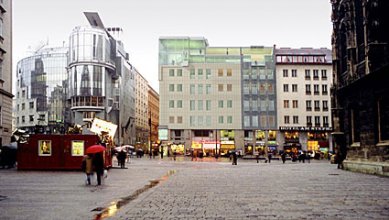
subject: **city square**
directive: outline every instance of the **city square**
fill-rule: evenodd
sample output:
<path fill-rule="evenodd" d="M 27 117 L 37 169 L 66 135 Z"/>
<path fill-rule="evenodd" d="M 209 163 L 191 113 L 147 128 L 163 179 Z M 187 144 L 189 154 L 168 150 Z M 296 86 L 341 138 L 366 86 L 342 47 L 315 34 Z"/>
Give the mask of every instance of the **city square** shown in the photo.
<path fill-rule="evenodd" d="M 176 161 L 169 157 L 150 159 L 146 158 L 132 158 L 124 170 L 114 166 L 110 170 L 102 186 L 95 187 L 96 181 L 90 186 L 85 185 L 85 174 L 78 171 L 18 171 L 14 169 L 0 169 L 0 219 L 7 219 L 387 219 L 389 215 L 389 179 L 385 177 L 356 173 L 339 169 L 327 160 L 313 160 L 309 163 L 292 162 L 288 160 L 285 164 L 278 160 L 273 160 L 270 164 L 262 161 L 238 159 L 238 165 L 233 166 L 228 158 L 207 158 L 191 161 L 191 157 L 177 157 Z"/>

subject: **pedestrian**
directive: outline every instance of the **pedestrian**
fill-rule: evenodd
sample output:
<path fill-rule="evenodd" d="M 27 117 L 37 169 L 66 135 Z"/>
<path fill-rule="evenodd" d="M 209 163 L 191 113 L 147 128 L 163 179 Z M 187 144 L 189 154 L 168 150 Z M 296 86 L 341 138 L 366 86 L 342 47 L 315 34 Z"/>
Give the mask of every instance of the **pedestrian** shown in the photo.
<path fill-rule="evenodd" d="M 272 156 L 272 152 L 270 151 L 268 154 L 268 158 L 270 164 L 271 162 Z"/>
<path fill-rule="evenodd" d="M 256 160 L 258 164 L 259 162 L 259 151 L 256 155 Z"/>
<path fill-rule="evenodd" d="M 176 155 L 177 153 L 175 149 L 173 152 L 173 158 L 175 162 L 176 160 Z"/>
<path fill-rule="evenodd" d="M 308 151 L 306 155 L 306 159 L 308 163 L 310 163 L 311 155 L 312 154 Z"/>
<path fill-rule="evenodd" d="M 84 156 L 82 163 L 82 169 L 85 173 L 86 177 L 86 183 L 87 185 L 91 185 L 91 178 L 93 175 L 94 170 L 93 172 L 92 155 L 90 154 L 88 154 Z"/>
<path fill-rule="evenodd" d="M 281 158 L 283 163 L 284 164 L 286 160 L 286 152 L 284 152 L 281 154 Z"/>
<path fill-rule="evenodd" d="M 233 151 L 232 156 L 232 165 L 237 165 L 237 155 L 235 151 Z"/>
<path fill-rule="evenodd" d="M 161 145 L 161 150 L 160 155 L 161 153 L 161 159 L 163 159 L 164 154 L 163 156 L 164 152 L 163 147 Z"/>
<path fill-rule="evenodd" d="M 118 154 L 118 156 L 117 156 L 119 164 L 121 168 L 125 168 L 125 162 L 127 155 L 126 151 L 122 149 Z"/>
<path fill-rule="evenodd" d="M 103 154 L 101 153 L 98 153 L 94 154 L 92 161 L 93 166 L 97 176 L 97 185 L 101 185 L 101 177 L 104 173 L 104 163 Z"/>

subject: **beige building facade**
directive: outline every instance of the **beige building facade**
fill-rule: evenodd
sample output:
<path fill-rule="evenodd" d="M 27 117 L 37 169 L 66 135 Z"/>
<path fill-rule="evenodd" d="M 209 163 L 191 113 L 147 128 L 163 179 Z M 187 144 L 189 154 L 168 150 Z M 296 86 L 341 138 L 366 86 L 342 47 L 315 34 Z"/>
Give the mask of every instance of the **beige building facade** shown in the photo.
<path fill-rule="evenodd" d="M 278 143 L 287 151 L 332 151 L 331 135 L 332 129 L 330 89 L 332 85 L 332 63 L 331 50 L 324 48 L 319 49 L 305 48 L 297 49 L 281 48 L 275 50 L 276 58 L 277 94 L 278 98 L 277 101 L 279 133 L 277 138 Z"/>
<path fill-rule="evenodd" d="M 166 147 L 173 151 L 183 154 L 197 153 L 202 155 L 213 156 L 226 155 L 232 150 L 237 150 L 244 154 L 246 136 L 249 137 L 249 131 L 264 129 L 269 129 L 268 124 L 264 124 L 267 120 L 263 120 L 257 115 L 263 115 L 265 119 L 268 103 L 274 102 L 275 96 L 269 97 L 268 87 L 275 88 L 267 85 L 274 82 L 274 66 L 265 64 L 273 62 L 272 48 L 256 47 L 209 47 L 207 39 L 200 37 L 161 37 L 159 43 L 160 118 L 160 131 L 165 134 L 161 139 Z M 266 74 L 271 75 L 271 81 L 267 80 Z M 275 119 L 275 105 L 272 110 Z M 273 119 L 273 129 L 276 123 Z"/>
<path fill-rule="evenodd" d="M 148 151 L 149 149 L 149 102 L 148 104 L 149 96 L 149 89 L 148 82 L 135 68 L 136 86 L 136 99 L 135 101 L 136 105 L 135 109 L 136 141 L 136 147 Z"/>
<path fill-rule="evenodd" d="M 12 100 L 13 96 L 12 91 L 12 29 L 12 0 L 7 0 L 3 1 L 0 1 L 0 67 L 0 145 L 10 144 L 13 130 L 12 125 Z"/>

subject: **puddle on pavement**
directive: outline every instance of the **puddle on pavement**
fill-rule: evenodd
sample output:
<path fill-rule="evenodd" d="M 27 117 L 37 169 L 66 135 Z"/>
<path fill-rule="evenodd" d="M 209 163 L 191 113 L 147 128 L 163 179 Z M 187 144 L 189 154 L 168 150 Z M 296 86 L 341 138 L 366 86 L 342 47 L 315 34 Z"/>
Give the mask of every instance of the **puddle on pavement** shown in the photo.
<path fill-rule="evenodd" d="M 141 194 L 154 187 L 160 183 L 166 181 L 169 177 L 177 172 L 176 170 L 170 170 L 163 176 L 160 179 L 154 180 L 149 181 L 150 183 L 139 189 L 138 189 L 132 194 L 126 197 L 121 198 L 119 201 L 111 202 L 109 206 L 105 208 L 101 207 L 98 207 L 90 211 L 102 211 L 102 212 L 96 215 L 94 219 L 97 220 L 105 219 L 106 218 L 111 217 L 116 214 L 117 211 L 123 206 L 134 200 Z"/>

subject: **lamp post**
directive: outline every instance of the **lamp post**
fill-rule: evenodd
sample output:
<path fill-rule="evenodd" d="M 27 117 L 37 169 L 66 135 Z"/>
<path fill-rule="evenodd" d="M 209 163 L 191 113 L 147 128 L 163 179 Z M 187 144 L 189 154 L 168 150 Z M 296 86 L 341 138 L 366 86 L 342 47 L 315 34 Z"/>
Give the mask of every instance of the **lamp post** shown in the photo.
<path fill-rule="evenodd" d="M 152 156 L 152 143 L 151 139 L 152 133 L 152 129 L 151 114 L 151 110 L 149 110 L 149 121 L 148 119 L 149 125 L 149 150 L 150 160 Z"/>
<path fill-rule="evenodd" d="M 215 133 L 216 133 L 215 136 L 215 158 L 218 159 L 218 155 L 217 140 L 217 133 L 218 133 L 216 128 Z"/>

